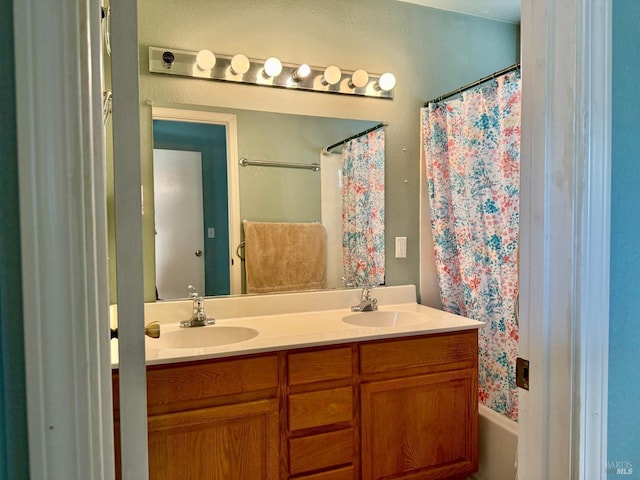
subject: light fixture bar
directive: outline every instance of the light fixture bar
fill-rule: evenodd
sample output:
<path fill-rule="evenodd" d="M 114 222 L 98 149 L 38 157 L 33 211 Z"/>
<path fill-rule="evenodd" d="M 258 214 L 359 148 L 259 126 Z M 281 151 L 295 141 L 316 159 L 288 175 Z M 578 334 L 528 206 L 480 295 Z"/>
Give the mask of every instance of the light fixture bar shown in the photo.
<path fill-rule="evenodd" d="M 296 75 L 301 64 L 291 64 L 282 62 L 282 70 L 277 76 L 264 75 L 265 60 L 249 58 L 249 69 L 244 73 L 234 73 L 231 68 L 231 61 L 234 55 L 226 55 L 215 53 L 215 62 L 211 69 L 204 70 L 197 64 L 198 51 L 181 50 L 169 48 L 149 47 L 149 72 L 190 77 L 211 80 L 233 82 L 248 84 L 330 93 L 392 99 L 394 90 L 384 90 L 379 88 L 378 82 L 382 74 L 368 73 L 368 82 L 361 86 L 355 86 L 352 82 L 353 71 L 342 70 L 340 80 L 335 83 L 328 83 L 324 80 L 325 68 L 310 66 L 310 73 L 304 77 Z"/>

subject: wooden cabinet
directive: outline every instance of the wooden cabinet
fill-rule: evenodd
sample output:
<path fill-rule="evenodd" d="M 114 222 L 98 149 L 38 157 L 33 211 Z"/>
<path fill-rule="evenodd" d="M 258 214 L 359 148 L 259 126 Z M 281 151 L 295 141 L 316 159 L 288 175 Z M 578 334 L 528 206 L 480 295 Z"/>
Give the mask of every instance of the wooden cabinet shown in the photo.
<path fill-rule="evenodd" d="M 279 362 L 277 354 L 147 367 L 147 401 L 150 480 L 248 480 L 271 480 L 279 478 L 280 440 L 279 403 Z M 118 412 L 119 400 L 117 384 L 117 371 L 114 375 L 114 413 L 116 420 L 116 460 L 119 460 Z"/>
<path fill-rule="evenodd" d="M 478 433 L 477 406 L 477 343 L 475 332 L 374 343 L 361 346 L 361 408 L 362 476 L 363 480 L 386 479 L 426 479 L 463 478 L 477 470 Z"/>
<path fill-rule="evenodd" d="M 149 458 L 150 480 L 197 479 L 242 480 L 250 479 L 267 480 L 278 478 L 279 450 L 278 402 L 274 398 L 230 405 L 152 416 L 148 418 Z"/>
<path fill-rule="evenodd" d="M 477 331 L 471 331 L 375 341 L 243 357 L 147 367 L 150 480 L 190 479 L 259 480 L 317 480 L 438 479 L 463 478 L 477 470 Z M 115 426 L 118 431 L 117 370 L 114 374 Z M 119 442 L 116 436 L 116 457 Z"/>
<path fill-rule="evenodd" d="M 291 477 L 298 479 L 354 479 L 357 470 L 359 450 L 359 434 L 356 421 L 358 417 L 356 398 L 357 386 L 357 345 L 351 345 L 346 347 L 330 347 L 300 352 L 292 352 L 287 355 L 287 428 L 288 468 L 283 469 Z"/>

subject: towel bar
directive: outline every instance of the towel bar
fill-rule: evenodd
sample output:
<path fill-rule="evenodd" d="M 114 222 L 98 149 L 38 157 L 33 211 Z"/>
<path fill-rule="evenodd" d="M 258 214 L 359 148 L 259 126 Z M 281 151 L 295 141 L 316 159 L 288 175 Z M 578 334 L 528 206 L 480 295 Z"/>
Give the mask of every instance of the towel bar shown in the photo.
<path fill-rule="evenodd" d="M 257 160 L 250 160 L 243 157 L 239 160 L 239 164 L 244 167 L 249 166 L 262 166 L 273 167 L 286 168 L 305 169 L 312 170 L 317 173 L 320 169 L 320 164 L 316 163 L 308 164 L 297 163 L 277 162 Z"/>
<path fill-rule="evenodd" d="M 244 249 L 245 243 L 245 241 L 241 241 L 238 245 L 236 249 L 236 255 L 243 261 L 245 260 L 245 256 L 244 255 L 240 253 L 240 248 Z"/>

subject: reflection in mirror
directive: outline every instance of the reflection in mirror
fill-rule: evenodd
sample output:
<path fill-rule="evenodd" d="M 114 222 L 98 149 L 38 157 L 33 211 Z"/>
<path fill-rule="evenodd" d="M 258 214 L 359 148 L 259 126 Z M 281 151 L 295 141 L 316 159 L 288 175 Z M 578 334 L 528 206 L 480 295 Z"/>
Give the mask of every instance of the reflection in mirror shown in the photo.
<path fill-rule="evenodd" d="M 230 294 L 231 271 L 230 266 L 226 130 L 226 125 L 164 120 L 154 120 L 153 125 L 154 148 L 153 153 L 156 281 L 157 298 L 162 299 L 181 298 L 186 296 L 186 285 L 194 285 L 201 294 L 210 295 Z"/>
<path fill-rule="evenodd" d="M 199 292 L 205 292 L 205 265 L 202 259 L 204 248 L 204 234 L 202 158 L 202 152 L 185 151 L 155 148 L 153 152 L 154 187 L 155 231 L 156 286 L 158 298 L 178 298 L 184 296 L 185 285 L 191 284 Z"/>
<path fill-rule="evenodd" d="M 184 110 L 174 118 L 153 113 L 153 141 L 154 200 L 156 279 L 144 279 L 155 283 L 157 299 L 185 298 L 187 284 L 199 285 L 206 296 L 343 287 L 342 276 L 353 285 L 384 284 L 384 128 L 358 135 L 382 124 L 376 122 L 221 108 L 210 111 L 211 118 L 200 108 L 194 107 L 198 112 L 198 120 L 185 121 Z M 288 233 L 280 240 L 272 236 L 264 243 L 253 244 L 253 264 L 249 265 L 252 250 L 245 248 L 246 232 L 241 221 L 271 228 L 271 233 L 285 224 Z M 319 172 L 309 168 L 278 168 L 261 162 L 294 166 L 320 164 Z M 237 166 L 241 157 L 257 165 Z M 326 258 L 321 265 L 321 282 L 317 266 L 323 252 Z M 261 274 L 259 289 L 255 287 L 256 270 Z M 332 145 L 331 153 L 321 151 Z M 221 116 L 234 121 L 220 121 Z"/>

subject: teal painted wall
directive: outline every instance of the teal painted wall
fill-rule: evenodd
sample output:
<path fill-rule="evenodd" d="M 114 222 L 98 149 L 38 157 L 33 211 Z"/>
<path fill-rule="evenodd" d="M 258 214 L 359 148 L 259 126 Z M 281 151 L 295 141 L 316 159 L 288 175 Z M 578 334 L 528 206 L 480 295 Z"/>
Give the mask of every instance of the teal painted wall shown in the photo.
<path fill-rule="evenodd" d="M 0 57 L 0 129 L 0 333 L 0 479 L 28 479 L 28 445 L 27 434 L 23 327 L 18 200 L 17 146 L 13 41 L 12 0 L 0 0 L 0 43 L 3 47 L 3 53 Z"/>
<path fill-rule="evenodd" d="M 613 42 L 612 163 L 611 271 L 610 294 L 609 392 L 608 411 L 608 479 L 640 479 L 640 378 L 636 367 L 640 362 L 638 355 L 640 348 L 640 306 L 638 291 L 638 273 L 640 269 L 640 227 L 638 207 L 640 200 L 640 104 L 638 99 L 637 84 L 640 77 L 640 56 L 637 49 L 640 44 L 640 29 L 637 22 L 640 17 L 640 2 L 636 0 L 613 0 Z"/>
<path fill-rule="evenodd" d="M 201 152 L 202 164 L 202 178 L 205 260 L 205 296 L 228 295 L 230 291 L 228 230 L 226 128 L 221 125 L 205 124 L 186 122 L 153 120 L 153 134 L 154 148 L 186 151 Z M 207 231 L 209 227 L 215 228 L 215 238 L 208 238 Z"/>

